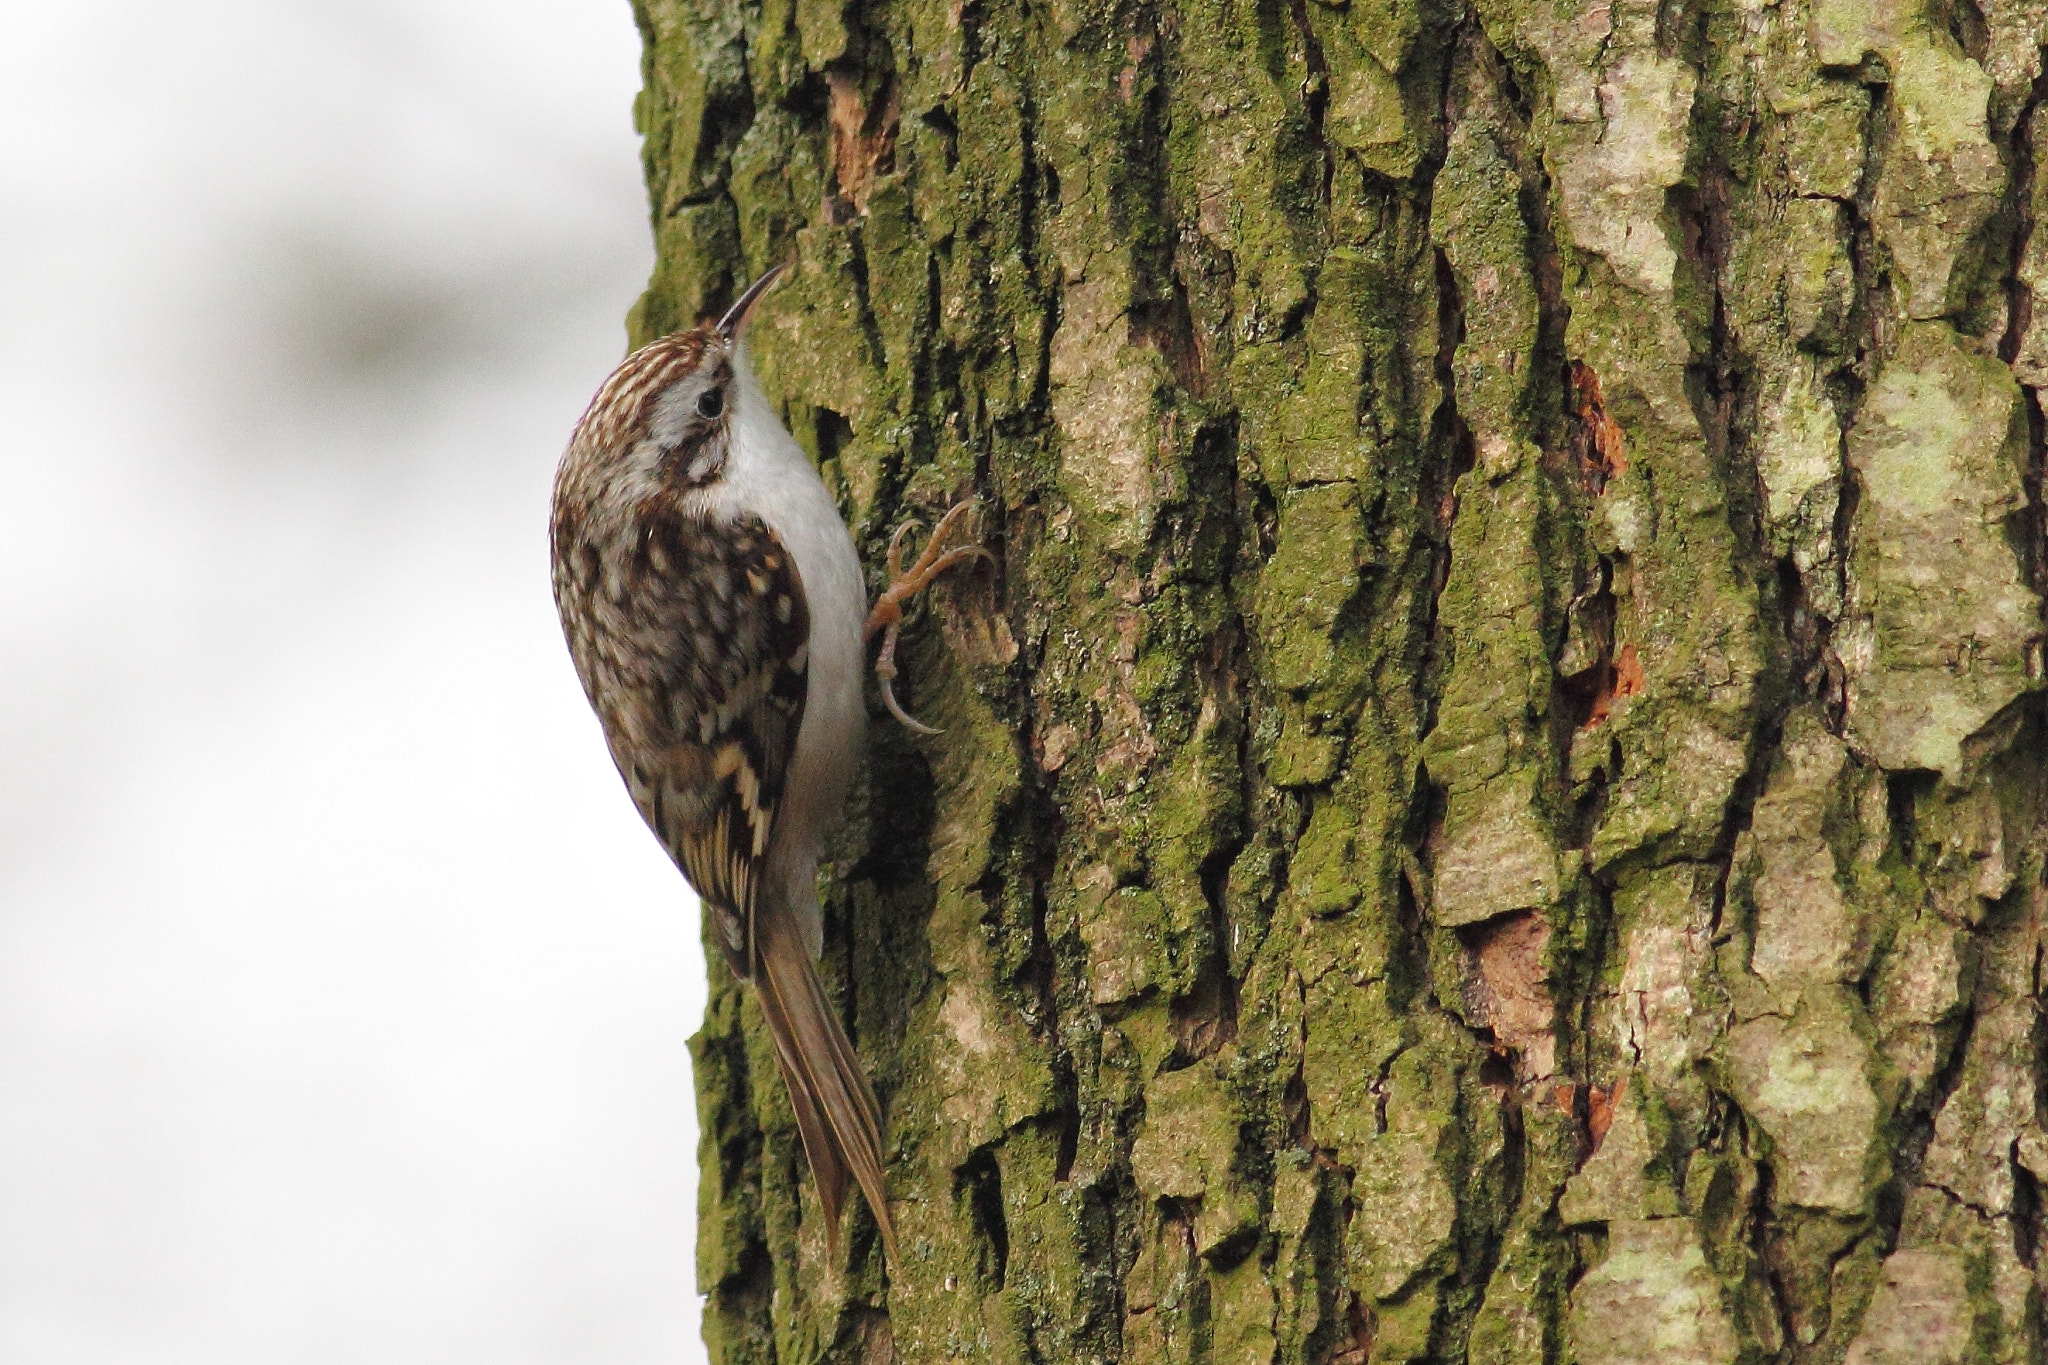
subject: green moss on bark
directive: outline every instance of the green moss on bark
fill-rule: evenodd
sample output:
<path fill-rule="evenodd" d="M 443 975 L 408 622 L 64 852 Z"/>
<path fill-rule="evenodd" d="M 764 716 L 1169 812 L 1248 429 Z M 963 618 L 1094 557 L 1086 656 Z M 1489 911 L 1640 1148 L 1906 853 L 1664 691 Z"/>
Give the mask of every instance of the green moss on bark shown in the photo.
<path fill-rule="evenodd" d="M 790 1116 L 747 997 L 720 969 L 695 1057 L 704 1130 L 699 1279 L 716 1361 L 1488 1362 L 2029 1361 L 2041 1352 L 2044 825 L 2042 340 L 2031 300 L 2043 268 L 2034 112 L 2048 13 L 2022 2 L 1922 9 L 1906 0 L 1564 4 L 1525 0 L 1005 6 L 639 0 L 647 83 L 638 105 L 660 262 L 632 321 L 636 340 L 697 320 L 770 262 L 794 263 L 749 337 L 764 384 L 835 490 L 872 566 L 896 524 L 973 491 L 996 567 L 946 581 L 903 645 L 904 691 L 944 736 L 917 741 L 881 723 L 829 869 L 827 973 L 885 1101 L 903 1263 L 886 1274 L 864 1213 L 832 1265 Z"/>

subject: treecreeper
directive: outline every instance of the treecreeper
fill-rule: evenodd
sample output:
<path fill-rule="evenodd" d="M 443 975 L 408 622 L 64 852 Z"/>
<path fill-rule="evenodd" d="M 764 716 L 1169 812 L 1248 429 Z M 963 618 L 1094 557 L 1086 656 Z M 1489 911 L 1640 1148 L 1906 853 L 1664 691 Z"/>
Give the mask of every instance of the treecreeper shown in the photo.
<path fill-rule="evenodd" d="M 924 732 L 893 697 L 895 639 L 906 601 L 939 574 L 987 551 L 975 546 L 945 547 L 972 501 L 950 509 L 914 564 L 902 566 L 903 527 L 889 547 L 889 583 L 871 608 L 852 536 L 822 479 L 777 416 L 751 371 L 740 336 L 748 317 L 783 268 L 773 268 L 746 290 L 718 323 L 667 336 L 633 352 L 608 377 L 577 424 L 555 478 L 550 529 L 554 596 L 577 673 L 635 806 L 702 900 L 733 973 L 755 985 L 817 1189 L 832 1254 L 837 1255 L 840 1215 L 850 1180 L 865 1192 L 891 1265 L 900 1264 L 887 1197 L 880 1105 L 817 971 L 823 928 L 815 874 L 824 839 L 838 819 L 863 744 L 865 641 L 882 633 L 876 669 L 885 706 L 905 724 Z"/>

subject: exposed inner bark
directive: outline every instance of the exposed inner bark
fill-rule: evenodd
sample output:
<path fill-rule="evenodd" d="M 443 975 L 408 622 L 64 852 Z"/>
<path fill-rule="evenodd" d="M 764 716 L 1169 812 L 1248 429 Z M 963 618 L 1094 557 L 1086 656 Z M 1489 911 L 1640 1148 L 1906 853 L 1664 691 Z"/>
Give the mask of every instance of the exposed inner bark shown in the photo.
<path fill-rule="evenodd" d="M 700 1271 L 714 1360 L 1258 1362 L 2027 1362 L 2041 1359 L 2048 1028 L 2039 1005 L 2048 889 L 2048 725 L 2041 698 L 2048 328 L 2039 327 L 2045 8 L 2029 3 L 1377 0 L 1030 6 L 639 0 L 648 87 L 639 105 L 660 255 L 635 338 L 695 322 L 771 261 L 796 263 L 750 338 L 765 383 L 824 466 L 873 564 L 895 524 L 976 490 L 1000 572 L 950 580 L 904 643 L 905 696 L 944 736 L 921 742 L 881 724 L 830 878 L 827 967 L 887 1107 L 904 1266 L 886 1283 L 870 1223 L 833 1267 L 753 1005 L 722 973 L 695 1054 L 705 1136 Z"/>

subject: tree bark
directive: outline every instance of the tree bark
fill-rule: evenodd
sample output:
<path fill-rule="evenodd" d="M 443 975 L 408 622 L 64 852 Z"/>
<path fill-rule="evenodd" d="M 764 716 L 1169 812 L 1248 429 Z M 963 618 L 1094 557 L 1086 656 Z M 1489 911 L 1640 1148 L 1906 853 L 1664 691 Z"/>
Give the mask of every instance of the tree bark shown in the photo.
<path fill-rule="evenodd" d="M 772 261 L 797 263 L 751 332 L 762 380 L 826 472 L 873 567 L 896 524 L 973 491 L 999 569 L 955 576 L 904 641 L 904 695 L 944 736 L 923 741 L 881 722 L 829 876 L 827 974 L 886 1104 L 902 1262 L 887 1279 L 864 1212 L 834 1266 L 753 1000 L 719 967 L 695 1055 L 704 1135 L 699 1274 L 715 1361 L 1268 1362 L 2026 1362 L 2041 1358 L 2048 730 L 2042 702 L 2043 420 L 2048 334 L 2031 307 L 2047 258 L 2042 0 L 1484 0 L 1046 3 L 637 0 L 648 53 L 639 107 L 660 257 L 635 340 L 696 322 Z"/>

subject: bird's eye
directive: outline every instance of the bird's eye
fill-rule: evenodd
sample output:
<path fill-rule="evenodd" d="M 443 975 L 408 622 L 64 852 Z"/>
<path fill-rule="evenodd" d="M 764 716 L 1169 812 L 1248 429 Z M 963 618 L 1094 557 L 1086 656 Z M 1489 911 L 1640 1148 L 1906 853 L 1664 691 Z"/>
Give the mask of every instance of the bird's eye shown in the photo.
<path fill-rule="evenodd" d="M 706 390 L 699 398 L 696 405 L 697 414 L 702 418 L 710 420 L 718 418 L 724 410 L 724 395 L 721 388 L 714 387 Z"/>

